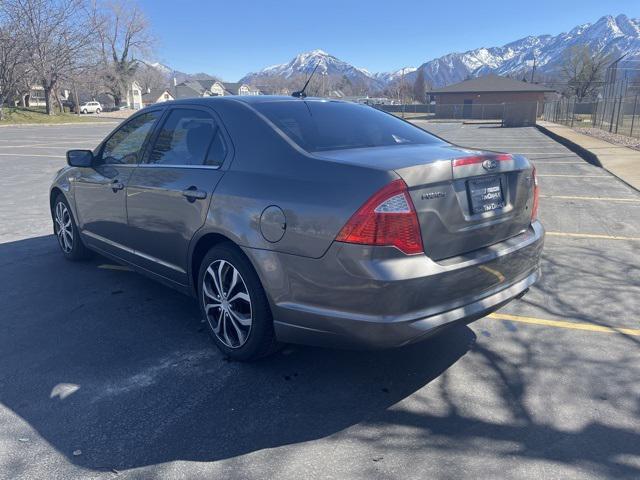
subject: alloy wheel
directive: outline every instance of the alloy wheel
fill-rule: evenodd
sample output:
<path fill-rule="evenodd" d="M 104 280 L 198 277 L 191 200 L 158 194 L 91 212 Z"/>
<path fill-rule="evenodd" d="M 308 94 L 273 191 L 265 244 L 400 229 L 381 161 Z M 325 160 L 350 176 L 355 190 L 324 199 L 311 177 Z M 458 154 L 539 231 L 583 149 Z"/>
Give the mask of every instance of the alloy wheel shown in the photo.
<path fill-rule="evenodd" d="M 64 253 L 70 253 L 73 248 L 73 226 L 70 213 L 66 205 L 62 202 L 57 202 L 55 209 L 55 226 L 56 233 L 60 246 Z"/>
<path fill-rule="evenodd" d="M 247 342 L 252 324 L 252 308 L 250 295 L 244 280 L 238 270 L 229 262 L 225 260 L 216 260 L 209 265 L 203 277 L 202 292 L 205 315 L 212 330 L 218 339 L 229 348 L 240 348 Z"/>

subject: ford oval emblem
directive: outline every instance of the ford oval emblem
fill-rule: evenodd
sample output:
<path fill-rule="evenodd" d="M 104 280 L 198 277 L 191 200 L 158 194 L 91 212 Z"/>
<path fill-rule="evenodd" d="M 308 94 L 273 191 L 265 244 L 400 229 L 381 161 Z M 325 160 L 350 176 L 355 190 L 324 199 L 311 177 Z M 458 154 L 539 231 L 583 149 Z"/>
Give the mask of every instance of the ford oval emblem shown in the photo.
<path fill-rule="evenodd" d="M 482 165 L 485 170 L 489 171 L 493 170 L 498 167 L 498 162 L 494 159 L 488 159 L 484 161 L 483 161 Z"/>

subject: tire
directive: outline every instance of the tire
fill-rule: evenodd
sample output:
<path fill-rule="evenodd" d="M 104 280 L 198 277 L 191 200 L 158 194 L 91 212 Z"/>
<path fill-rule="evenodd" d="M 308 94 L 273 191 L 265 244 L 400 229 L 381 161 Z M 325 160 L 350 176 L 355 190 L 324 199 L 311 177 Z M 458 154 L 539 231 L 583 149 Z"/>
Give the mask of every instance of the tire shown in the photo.
<path fill-rule="evenodd" d="M 101 113 L 101 109 L 99 108 L 97 108 L 95 112 L 96 114 L 100 114 Z"/>
<path fill-rule="evenodd" d="M 198 300 L 209 334 L 218 348 L 231 359 L 241 361 L 252 361 L 273 353 L 277 348 L 271 312 L 266 294 L 252 265 L 243 253 L 232 243 L 222 243 L 211 248 L 202 261 L 199 269 L 198 282 Z M 237 275 L 234 283 L 234 269 Z M 222 285 L 222 295 L 218 284 Z"/>
<path fill-rule="evenodd" d="M 54 233 L 57 239 L 59 246 L 64 257 L 69 260 L 76 261 L 83 260 L 91 257 L 91 251 L 86 248 L 81 239 L 79 233 L 72 211 L 65 197 L 60 193 L 56 198 L 53 204 L 52 213 L 54 228 Z"/>
<path fill-rule="evenodd" d="M 86 115 L 88 113 L 87 109 L 83 109 L 82 112 L 82 113 Z"/>

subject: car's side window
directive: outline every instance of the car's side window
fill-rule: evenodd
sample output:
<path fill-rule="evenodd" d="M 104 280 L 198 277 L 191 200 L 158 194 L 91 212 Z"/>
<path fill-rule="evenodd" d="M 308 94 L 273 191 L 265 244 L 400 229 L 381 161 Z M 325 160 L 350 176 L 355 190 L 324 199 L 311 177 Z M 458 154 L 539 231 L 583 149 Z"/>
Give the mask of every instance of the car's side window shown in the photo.
<path fill-rule="evenodd" d="M 139 160 L 142 148 L 157 119 L 158 119 L 161 113 L 156 111 L 146 113 L 135 118 L 125 124 L 108 139 L 102 151 L 101 160 L 101 164 L 136 164 Z"/>
<path fill-rule="evenodd" d="M 182 108 L 172 110 L 162 125 L 148 160 L 152 164 L 177 166 L 186 165 L 196 165 L 221 166 L 226 155 L 227 149 L 218 125 L 211 115 L 204 111 L 193 109 Z"/>

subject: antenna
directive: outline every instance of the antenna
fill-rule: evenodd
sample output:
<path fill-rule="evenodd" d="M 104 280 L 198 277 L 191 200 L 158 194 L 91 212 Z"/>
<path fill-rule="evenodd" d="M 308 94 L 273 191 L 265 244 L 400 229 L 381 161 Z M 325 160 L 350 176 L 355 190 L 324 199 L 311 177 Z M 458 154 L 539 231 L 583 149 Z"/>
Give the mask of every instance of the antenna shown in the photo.
<path fill-rule="evenodd" d="M 296 91 L 292 93 L 292 96 L 298 98 L 302 98 L 306 97 L 306 95 L 305 91 L 311 79 L 315 73 L 319 65 L 321 60 L 319 59 L 317 63 L 302 89 L 300 91 Z"/>

